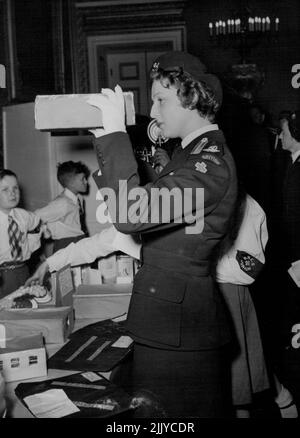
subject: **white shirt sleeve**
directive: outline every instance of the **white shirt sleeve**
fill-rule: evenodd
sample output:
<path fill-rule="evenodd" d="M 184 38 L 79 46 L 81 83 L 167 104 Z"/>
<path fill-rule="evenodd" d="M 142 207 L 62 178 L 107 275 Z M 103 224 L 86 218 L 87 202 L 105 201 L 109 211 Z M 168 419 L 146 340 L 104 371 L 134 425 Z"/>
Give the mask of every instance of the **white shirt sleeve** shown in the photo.
<path fill-rule="evenodd" d="M 48 223 L 54 222 L 62 218 L 66 215 L 67 211 L 68 204 L 63 200 L 59 199 L 55 199 L 52 201 L 44 207 L 41 208 L 36 210 L 35 213 L 38 217 L 39 216 L 44 223 Z"/>
<path fill-rule="evenodd" d="M 28 247 L 31 254 L 41 247 L 41 236 L 42 232 L 40 229 L 39 232 L 35 233 L 28 233 L 27 235 L 28 243 Z M 28 230 L 31 231 L 35 229 L 39 224 L 40 223 L 40 219 L 36 214 L 27 211 L 28 215 L 27 222 Z"/>
<path fill-rule="evenodd" d="M 40 217 L 35 214 L 35 213 L 24 210 L 24 220 L 26 220 L 26 225 L 27 231 L 31 231 L 33 230 L 39 225 L 40 221 Z"/>
<path fill-rule="evenodd" d="M 113 244 L 114 238 L 118 232 L 114 226 L 112 226 L 96 234 L 91 237 L 83 239 L 75 243 L 72 243 L 65 248 L 58 251 L 47 259 L 47 264 L 48 262 L 50 272 L 57 271 L 67 264 L 71 264 L 71 266 L 75 266 L 83 264 L 87 264 L 92 262 L 97 258 L 106 256 L 109 254 L 118 250 Z"/>
<path fill-rule="evenodd" d="M 217 281 L 223 283 L 229 283 L 243 285 L 248 285 L 254 282 L 255 279 L 242 270 L 240 265 L 237 260 L 237 251 L 242 251 L 255 258 L 261 263 L 265 263 L 265 257 L 264 252 L 268 238 L 268 233 L 265 213 L 258 203 L 251 197 L 247 195 L 244 217 L 236 240 L 232 248 L 218 261 L 216 276 Z"/>

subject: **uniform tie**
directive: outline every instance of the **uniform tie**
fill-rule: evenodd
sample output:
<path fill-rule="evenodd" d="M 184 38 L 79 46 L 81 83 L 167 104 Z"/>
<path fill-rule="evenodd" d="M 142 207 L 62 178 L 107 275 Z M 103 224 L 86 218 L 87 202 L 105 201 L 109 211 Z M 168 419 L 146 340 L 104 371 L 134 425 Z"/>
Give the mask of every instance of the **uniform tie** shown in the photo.
<path fill-rule="evenodd" d="M 8 231 L 9 243 L 13 260 L 17 260 L 21 258 L 22 254 L 22 249 L 20 244 L 23 234 L 20 229 L 17 223 L 13 218 L 13 217 L 9 215 L 8 218 Z"/>
<path fill-rule="evenodd" d="M 88 232 L 85 221 L 85 211 L 83 205 L 83 203 L 82 204 L 80 200 L 78 197 L 79 214 L 81 229 L 85 235 L 88 235 Z M 83 202 L 85 201 L 81 201 Z"/>

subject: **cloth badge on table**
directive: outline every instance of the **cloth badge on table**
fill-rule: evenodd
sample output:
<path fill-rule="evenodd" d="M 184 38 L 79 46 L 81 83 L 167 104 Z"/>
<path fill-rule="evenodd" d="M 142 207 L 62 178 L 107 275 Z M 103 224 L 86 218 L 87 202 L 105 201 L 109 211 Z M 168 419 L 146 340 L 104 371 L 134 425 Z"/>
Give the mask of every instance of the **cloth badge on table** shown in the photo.
<path fill-rule="evenodd" d="M 128 335 L 125 328 L 125 321 L 117 322 L 110 320 L 104 320 L 87 326 L 71 334 L 69 342 L 65 345 L 48 360 L 48 368 L 92 371 L 100 371 L 104 372 L 112 370 L 115 366 L 129 354 L 133 346 L 133 341 Z"/>
<path fill-rule="evenodd" d="M 250 277 L 255 279 L 258 275 L 262 269 L 264 265 L 258 259 L 244 251 L 241 251 L 237 250 L 236 259 L 237 260 L 242 271 L 249 275 Z"/>

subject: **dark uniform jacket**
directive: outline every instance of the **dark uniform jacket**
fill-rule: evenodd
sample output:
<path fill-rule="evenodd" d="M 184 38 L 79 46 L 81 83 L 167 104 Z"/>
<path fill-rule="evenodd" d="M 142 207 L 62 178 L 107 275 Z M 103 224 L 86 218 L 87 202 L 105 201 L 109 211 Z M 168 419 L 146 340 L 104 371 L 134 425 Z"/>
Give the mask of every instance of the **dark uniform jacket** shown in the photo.
<path fill-rule="evenodd" d="M 236 197 L 237 185 L 234 161 L 228 149 L 222 132 L 218 130 L 204 133 L 175 155 L 154 182 L 144 185 L 142 196 L 128 202 L 125 208 L 130 220 L 124 221 L 124 197 L 114 213 L 114 203 L 107 199 L 108 208 L 118 231 L 134 235 L 140 233 L 142 240 L 142 266 L 135 277 L 127 321 L 127 327 L 134 339 L 140 343 L 160 348 L 180 350 L 199 350 L 219 347 L 229 341 L 229 333 L 225 311 L 220 295 L 210 274 L 212 253 L 218 243 L 226 232 Z M 119 185 L 119 180 L 127 181 L 128 194 L 132 188 L 138 188 L 140 180 L 137 171 L 137 165 L 128 136 L 124 133 L 119 132 L 106 135 L 95 140 L 96 151 L 100 169 L 102 173 L 97 182 L 100 187 L 107 187 L 114 190 L 120 199 L 124 194 L 124 187 Z M 155 189 L 175 189 L 182 194 L 187 188 L 184 202 L 186 214 L 182 215 L 183 203 L 171 201 L 169 206 L 164 198 L 159 212 Z M 200 227 L 196 230 L 195 223 L 191 223 L 191 216 L 198 211 Z M 196 190 L 204 189 L 204 204 L 197 197 Z M 162 212 L 162 204 L 170 214 L 170 218 L 164 218 Z M 135 221 L 133 211 L 141 218 Z"/>

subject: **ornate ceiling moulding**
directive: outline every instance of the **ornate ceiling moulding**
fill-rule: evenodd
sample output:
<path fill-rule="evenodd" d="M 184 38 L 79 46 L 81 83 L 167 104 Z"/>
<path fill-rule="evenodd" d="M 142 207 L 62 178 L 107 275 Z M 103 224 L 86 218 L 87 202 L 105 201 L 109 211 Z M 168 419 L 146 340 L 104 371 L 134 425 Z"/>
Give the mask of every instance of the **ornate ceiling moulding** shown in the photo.
<path fill-rule="evenodd" d="M 183 12 L 187 0 L 159 1 L 146 2 L 137 0 L 127 1 L 122 1 L 117 0 L 113 1 L 96 1 L 92 2 L 80 1 L 75 2 L 76 12 L 81 15 L 84 31 L 87 33 L 93 33 L 94 31 L 113 30 L 120 27 L 138 28 L 141 27 L 160 27 L 166 25 L 179 25 L 184 23 Z"/>

